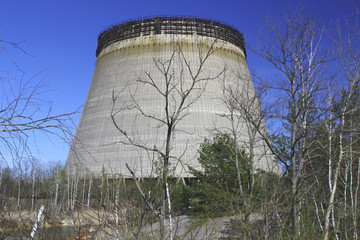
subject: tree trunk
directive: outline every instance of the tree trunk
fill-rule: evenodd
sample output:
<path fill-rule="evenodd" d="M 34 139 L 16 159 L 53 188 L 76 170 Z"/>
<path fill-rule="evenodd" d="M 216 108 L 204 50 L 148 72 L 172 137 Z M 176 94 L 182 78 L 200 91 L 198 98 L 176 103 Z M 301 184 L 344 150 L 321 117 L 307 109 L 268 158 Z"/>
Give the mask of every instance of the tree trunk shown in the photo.
<path fill-rule="evenodd" d="M 168 202 L 169 219 L 169 226 L 170 236 L 170 240 L 173 240 L 173 232 L 172 217 L 171 203 L 170 196 L 169 192 L 168 183 L 166 183 L 166 191 Z"/>
<path fill-rule="evenodd" d="M 90 204 L 91 193 L 92 181 L 92 175 L 90 175 L 89 185 L 88 190 L 87 203 L 87 207 L 89 210 Z"/>
<path fill-rule="evenodd" d="M 335 170 L 333 184 L 330 194 L 329 201 L 325 217 L 324 232 L 324 240 L 328 240 L 329 238 L 330 217 L 334 202 L 336 190 L 337 190 L 338 178 L 340 173 L 340 169 L 343 156 L 343 132 L 345 124 L 345 114 L 347 107 L 347 102 L 345 102 L 345 105 L 343 111 L 342 109 L 341 125 L 339 137 L 339 152 L 338 159 Z"/>
<path fill-rule="evenodd" d="M 82 203 L 85 203 L 85 196 L 86 182 L 86 174 L 85 176 L 84 174 L 83 179 L 84 177 L 83 182 L 82 197 Z"/>
<path fill-rule="evenodd" d="M 41 208 L 39 210 L 38 214 L 37 219 L 34 225 L 31 233 L 30 236 L 29 240 L 33 240 L 34 237 L 38 227 L 39 223 L 41 219 L 42 214 L 45 208 L 45 206 L 41 206 Z"/>
<path fill-rule="evenodd" d="M 55 191 L 54 206 L 54 210 L 57 211 L 57 206 L 58 194 L 59 184 L 56 180 L 55 187 Z"/>
<path fill-rule="evenodd" d="M 34 208 L 35 198 L 35 161 L 33 158 L 32 171 L 32 199 L 31 210 L 32 212 Z"/>
<path fill-rule="evenodd" d="M 19 177 L 18 182 L 18 192 L 17 203 L 18 209 L 20 207 L 20 203 L 21 191 L 21 177 Z"/>

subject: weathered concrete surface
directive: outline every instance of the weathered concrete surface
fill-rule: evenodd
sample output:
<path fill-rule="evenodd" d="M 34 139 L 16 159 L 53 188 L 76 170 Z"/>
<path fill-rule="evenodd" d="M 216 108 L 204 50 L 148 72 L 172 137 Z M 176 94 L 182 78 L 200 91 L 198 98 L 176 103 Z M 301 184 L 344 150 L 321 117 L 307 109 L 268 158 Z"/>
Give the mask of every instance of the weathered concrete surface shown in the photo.
<path fill-rule="evenodd" d="M 130 178 L 130 173 L 126 167 L 126 163 L 133 169 L 138 177 L 149 177 L 154 176 L 154 163 L 159 157 L 148 151 L 129 145 L 122 144 L 126 139 L 115 127 L 110 116 L 113 105 L 112 96 L 118 94 L 115 109 L 124 108 L 116 117 L 116 121 L 134 142 L 150 149 L 154 148 L 163 150 L 165 146 L 166 129 L 164 125 L 144 115 L 150 115 L 160 119 L 165 119 L 164 98 L 155 88 L 138 82 L 138 80 L 148 80 L 150 75 L 157 86 L 163 88 L 164 76 L 155 66 L 154 60 L 159 60 L 163 62 L 169 60 L 176 45 L 180 44 L 185 58 L 190 63 L 193 73 L 199 66 L 199 55 L 203 56 L 215 39 L 203 36 L 189 35 L 160 34 L 155 35 L 136 37 L 115 43 L 102 50 L 97 59 L 93 77 L 75 137 L 73 141 L 66 165 L 66 169 L 71 172 L 102 174 L 102 168 L 109 174 L 119 174 Z M 231 122 L 219 116 L 227 113 L 226 108 L 223 102 L 222 75 L 217 78 L 205 81 L 197 87 L 204 87 L 201 97 L 184 112 L 184 118 L 177 124 L 175 133 L 172 137 L 171 163 L 174 168 L 174 177 L 189 177 L 188 166 L 199 168 L 197 157 L 199 144 L 203 142 L 204 137 L 209 137 L 215 128 L 221 131 L 228 131 Z M 241 84 L 249 91 L 249 97 L 255 93 L 252 84 L 248 85 L 250 77 L 244 53 L 241 49 L 230 43 L 220 40 L 216 40 L 215 48 L 218 49 L 207 60 L 199 77 L 206 79 L 216 76 L 225 70 L 226 76 Z M 255 167 L 263 169 L 267 171 L 278 167 L 262 142 L 258 142 L 255 151 L 258 157 L 255 162 Z M 185 87 L 189 86 L 191 76 L 180 56 L 176 56 L 171 66 L 176 81 L 182 80 Z M 243 124 L 243 133 L 239 141 L 246 146 L 248 139 L 246 125 Z M 173 108 L 179 104 L 179 97 L 174 93 L 171 98 Z M 193 92 L 188 101 L 195 100 L 199 95 L 200 89 Z M 135 109 L 134 102 L 142 109 L 144 116 Z"/>

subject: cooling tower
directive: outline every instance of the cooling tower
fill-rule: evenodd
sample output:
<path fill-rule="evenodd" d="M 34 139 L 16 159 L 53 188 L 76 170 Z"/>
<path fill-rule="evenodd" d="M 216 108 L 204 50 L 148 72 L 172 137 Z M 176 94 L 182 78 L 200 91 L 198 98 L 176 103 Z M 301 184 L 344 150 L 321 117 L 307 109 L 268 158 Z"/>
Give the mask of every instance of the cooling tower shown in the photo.
<path fill-rule="evenodd" d="M 97 59 L 91 84 L 65 168 L 70 172 L 89 173 L 100 175 L 104 171 L 110 174 L 120 174 L 127 178 L 131 176 L 126 164 L 133 170 L 138 177 L 151 177 L 156 175 L 160 157 L 159 152 L 164 152 L 168 131 L 168 121 L 178 118 L 173 127 L 170 142 L 170 159 L 172 175 L 178 177 L 191 177 L 188 172 L 188 166 L 199 168 L 197 157 L 200 143 L 216 131 L 228 131 L 232 126 L 230 121 L 226 118 L 228 111 L 224 102 L 224 79 L 231 79 L 238 85 L 244 85 L 248 96 L 254 96 L 254 90 L 251 82 L 246 60 L 246 53 L 243 35 L 233 28 L 217 22 L 202 19 L 175 17 L 158 17 L 122 23 L 111 27 L 100 34 L 96 53 Z M 277 165 L 272 158 L 267 155 L 265 146 L 261 141 L 256 143 L 255 152 L 256 156 L 255 167 L 268 170 Z M 247 126 L 244 122 L 241 127 L 243 132 L 240 138 L 245 143 L 249 139 Z M 181 112 L 175 112 L 181 107 Z"/>

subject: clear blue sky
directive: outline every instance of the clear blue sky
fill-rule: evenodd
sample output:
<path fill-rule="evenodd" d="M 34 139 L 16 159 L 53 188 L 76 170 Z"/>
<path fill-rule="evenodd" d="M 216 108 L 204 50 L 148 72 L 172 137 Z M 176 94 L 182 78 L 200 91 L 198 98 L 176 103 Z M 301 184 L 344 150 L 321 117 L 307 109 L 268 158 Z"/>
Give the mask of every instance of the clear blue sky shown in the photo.
<path fill-rule="evenodd" d="M 91 80 L 96 60 L 95 52 L 97 45 L 97 38 L 100 32 L 109 26 L 126 20 L 148 16 L 165 15 L 173 15 L 192 16 L 219 20 L 235 27 L 243 33 L 248 43 L 255 46 L 258 38 L 257 33 L 262 27 L 262 23 L 266 16 L 281 18 L 289 5 L 296 5 L 298 1 L 282 0 L 216 0 L 191 0 L 165 1 L 153 0 L 143 1 L 104 0 L 100 1 L 90 0 L 53 0 L 4 0 L 0 5 L 0 39 L 16 42 L 24 41 L 21 45 L 32 57 L 9 49 L 14 59 L 21 68 L 29 77 L 45 69 L 48 73 L 47 78 L 53 90 L 47 97 L 53 102 L 56 113 L 73 111 L 84 103 Z M 345 15 L 351 14 L 354 1 L 358 4 L 360 0 L 308 0 L 304 2 L 305 8 L 312 11 L 332 24 Z M 52 161 L 66 162 L 69 146 L 54 140 L 53 144 L 39 137 L 39 149 L 41 153 L 40 157 L 43 162 Z M 9 71 L 16 75 L 14 68 L 5 57 L 4 53 L 0 53 L 0 71 Z M 248 57 L 249 68 L 261 71 L 264 66 L 250 51 Z M 73 119 L 77 125 L 80 114 Z"/>

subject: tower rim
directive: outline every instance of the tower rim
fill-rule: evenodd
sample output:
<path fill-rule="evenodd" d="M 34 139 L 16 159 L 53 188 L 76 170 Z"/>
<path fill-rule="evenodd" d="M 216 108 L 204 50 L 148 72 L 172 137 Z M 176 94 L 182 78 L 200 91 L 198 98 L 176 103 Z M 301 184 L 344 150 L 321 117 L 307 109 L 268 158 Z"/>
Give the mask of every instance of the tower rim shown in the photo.
<path fill-rule="evenodd" d="M 246 57 L 245 41 L 243 35 L 235 28 L 221 22 L 203 18 L 187 17 L 180 17 L 158 16 L 149 18 L 150 17 L 127 21 L 117 24 L 111 26 L 99 34 L 96 54 L 97 58 L 102 50 L 114 43 L 124 40 L 137 37 L 158 34 L 173 34 L 196 35 L 211 37 L 225 41 L 226 41 L 240 48 L 244 53 Z"/>

